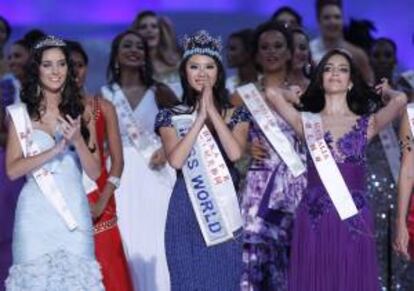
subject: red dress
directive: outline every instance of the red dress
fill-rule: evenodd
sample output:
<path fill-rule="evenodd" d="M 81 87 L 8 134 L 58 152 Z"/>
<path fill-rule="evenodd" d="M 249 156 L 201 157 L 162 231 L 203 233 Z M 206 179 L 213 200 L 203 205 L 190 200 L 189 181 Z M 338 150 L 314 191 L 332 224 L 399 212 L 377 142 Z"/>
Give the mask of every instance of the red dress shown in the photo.
<path fill-rule="evenodd" d="M 115 197 L 112 195 L 103 213 L 98 219 L 94 221 L 94 229 L 95 249 L 96 257 L 102 268 L 103 280 L 106 291 L 132 291 L 133 289 L 130 277 L 127 263 L 124 252 L 120 234 L 117 224 Z M 104 144 L 106 137 L 105 118 L 102 112 L 98 98 L 94 98 L 93 104 L 96 127 L 97 143 L 99 148 L 101 161 L 101 175 L 96 181 L 98 188 L 99 189 L 88 194 L 88 200 L 94 203 L 98 201 L 100 193 L 105 187 L 108 174 L 105 163 Z"/>

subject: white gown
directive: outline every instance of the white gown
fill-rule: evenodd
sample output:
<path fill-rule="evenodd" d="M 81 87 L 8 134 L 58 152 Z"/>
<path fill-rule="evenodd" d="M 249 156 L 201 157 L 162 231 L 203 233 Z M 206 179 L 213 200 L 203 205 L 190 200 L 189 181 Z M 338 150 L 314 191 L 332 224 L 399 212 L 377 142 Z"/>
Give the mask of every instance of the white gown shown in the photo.
<path fill-rule="evenodd" d="M 8 278 L 6 282 L 6 291 L 69 291 L 73 290 L 94 291 L 103 291 L 104 287 L 101 281 L 100 267 L 95 258 L 92 225 L 89 206 L 86 195 L 82 185 L 80 166 L 76 153 L 68 148 L 63 153 L 47 162 L 43 167 L 53 172 L 53 177 L 78 225 L 76 230 L 70 231 L 55 209 L 46 199 L 33 177 L 29 175 L 20 193 L 15 214 L 15 220 L 13 236 L 13 265 L 10 269 Z M 34 128 L 32 138 L 38 145 L 41 151 L 45 151 L 54 146 L 54 140 L 50 135 L 43 131 Z"/>
<path fill-rule="evenodd" d="M 120 185 L 115 194 L 117 206 L 118 223 L 133 283 L 135 290 L 144 291 L 170 291 L 170 281 L 165 252 L 164 238 L 167 210 L 175 179 L 175 172 L 167 165 L 161 172 L 148 168 L 148 163 L 140 152 L 135 148 L 124 127 L 122 121 L 118 118 L 122 140 L 124 159 L 124 168 Z M 155 118 L 158 110 L 152 90 L 148 90 L 138 106 L 133 111 L 134 118 L 139 125 L 147 130 L 146 134 L 151 136 L 155 148 L 161 147 L 160 139 L 153 133 Z M 106 99 L 112 100 L 105 95 Z"/>

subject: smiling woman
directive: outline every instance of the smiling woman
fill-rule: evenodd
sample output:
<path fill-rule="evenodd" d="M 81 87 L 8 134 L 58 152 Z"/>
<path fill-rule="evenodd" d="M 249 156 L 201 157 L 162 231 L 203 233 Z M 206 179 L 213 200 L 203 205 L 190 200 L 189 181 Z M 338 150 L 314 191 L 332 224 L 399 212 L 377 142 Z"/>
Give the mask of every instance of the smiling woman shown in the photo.
<path fill-rule="evenodd" d="M 174 173 L 168 165 L 158 137 L 152 131 L 156 113 L 159 108 L 170 102 L 175 103 L 174 94 L 164 85 L 154 81 L 151 61 L 146 40 L 135 31 L 126 31 L 113 38 L 108 69 L 108 85 L 101 88 L 102 95 L 114 105 L 119 122 L 124 160 L 124 168 L 119 187 L 116 191 L 115 195 L 117 206 L 118 223 L 133 283 L 135 290 L 169 290 L 169 275 L 165 257 L 164 240 L 164 233 L 167 208 L 175 177 Z"/>
<path fill-rule="evenodd" d="M 10 270 L 6 285 L 7 290 L 32 290 L 36 288 L 63 290 L 103 290 L 99 266 L 95 259 L 92 228 L 90 213 L 81 178 L 81 167 L 92 179 L 99 175 L 99 153 L 96 146 L 93 124 L 84 122 L 81 117 L 84 109 L 74 77 L 73 69 L 69 60 L 69 52 L 64 41 L 53 37 L 47 37 L 36 44 L 30 55 L 27 79 L 22 92 L 22 103 L 7 107 L 13 121 L 10 126 L 6 156 L 6 165 L 7 173 L 12 180 L 26 175 L 27 179 L 19 196 L 16 210 L 13 243 L 13 265 Z M 59 140 L 54 137 L 58 134 L 64 137 Z"/>

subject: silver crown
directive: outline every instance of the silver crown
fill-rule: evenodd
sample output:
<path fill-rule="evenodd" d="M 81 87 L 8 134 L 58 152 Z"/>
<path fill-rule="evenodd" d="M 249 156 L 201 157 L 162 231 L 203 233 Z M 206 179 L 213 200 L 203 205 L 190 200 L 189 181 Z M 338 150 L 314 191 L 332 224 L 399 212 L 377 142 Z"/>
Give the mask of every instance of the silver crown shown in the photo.
<path fill-rule="evenodd" d="M 66 44 L 63 40 L 52 35 L 48 35 L 48 36 L 39 41 L 34 47 L 35 50 L 38 49 L 45 47 L 62 47 L 66 46 Z"/>
<path fill-rule="evenodd" d="M 184 35 L 182 42 L 182 46 L 184 50 L 183 58 L 196 54 L 202 54 L 206 55 L 213 56 L 221 60 L 220 52 L 222 48 L 222 43 L 220 37 L 216 38 L 212 37 L 206 30 L 201 30 L 190 36 Z"/>

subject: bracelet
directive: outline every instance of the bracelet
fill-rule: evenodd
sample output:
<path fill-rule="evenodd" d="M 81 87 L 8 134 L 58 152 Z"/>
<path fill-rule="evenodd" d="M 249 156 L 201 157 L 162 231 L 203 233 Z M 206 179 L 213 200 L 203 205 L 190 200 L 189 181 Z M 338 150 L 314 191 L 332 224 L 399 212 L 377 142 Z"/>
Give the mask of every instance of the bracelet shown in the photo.
<path fill-rule="evenodd" d="M 115 176 L 110 176 L 107 180 L 107 182 L 111 183 L 115 188 L 116 189 L 120 187 L 120 178 Z"/>

